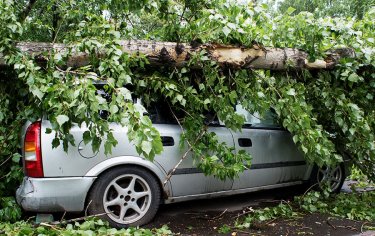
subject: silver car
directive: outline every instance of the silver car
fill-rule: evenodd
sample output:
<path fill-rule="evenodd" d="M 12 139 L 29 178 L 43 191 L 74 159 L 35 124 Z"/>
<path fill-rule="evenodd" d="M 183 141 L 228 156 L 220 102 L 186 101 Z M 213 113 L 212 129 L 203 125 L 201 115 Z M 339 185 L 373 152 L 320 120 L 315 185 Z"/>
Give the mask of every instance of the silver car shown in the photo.
<path fill-rule="evenodd" d="M 23 158 L 25 177 L 16 194 L 17 200 L 24 210 L 35 212 L 81 212 L 87 209 L 90 215 L 98 215 L 115 227 L 122 227 L 146 224 L 151 221 L 157 212 L 159 205 L 195 199 L 216 197 L 315 182 L 329 181 L 332 190 L 337 191 L 341 188 L 347 172 L 344 164 L 340 165 L 335 168 L 317 168 L 306 163 L 302 154 L 294 144 L 290 133 L 273 122 L 274 113 L 270 112 L 265 119 L 261 119 L 255 114 L 251 114 L 238 105 L 236 107 L 237 112 L 245 117 L 246 121 L 241 132 L 233 132 L 218 121 L 209 126 L 209 131 L 216 133 L 220 141 L 234 147 L 236 152 L 244 150 L 252 155 L 252 165 L 236 179 L 223 181 L 211 176 L 206 176 L 194 166 L 192 157 L 187 157 L 164 185 L 165 180 L 185 151 L 179 147 L 181 128 L 170 119 L 168 109 L 159 104 L 153 108 L 149 115 L 162 138 L 164 151 L 151 162 L 138 155 L 134 146 L 126 137 L 127 129 L 113 122 L 111 127 L 118 142 L 110 157 L 104 155 L 104 147 L 94 154 L 90 144 L 85 145 L 81 136 L 88 128 L 75 126 L 71 131 L 77 145 L 69 147 L 68 152 L 64 151 L 62 147 L 52 148 L 53 133 L 47 134 L 46 129 L 51 127 L 50 121 L 46 120 L 26 124 L 22 133 L 23 141 Z"/>

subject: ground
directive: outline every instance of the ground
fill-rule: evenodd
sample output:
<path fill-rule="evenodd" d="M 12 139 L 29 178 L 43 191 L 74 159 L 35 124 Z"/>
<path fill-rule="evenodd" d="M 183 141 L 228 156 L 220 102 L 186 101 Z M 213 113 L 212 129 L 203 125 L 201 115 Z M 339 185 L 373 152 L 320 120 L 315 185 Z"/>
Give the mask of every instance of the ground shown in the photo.
<path fill-rule="evenodd" d="M 294 188 L 284 188 L 259 192 L 219 198 L 192 201 L 167 205 L 162 205 L 154 221 L 145 227 L 159 227 L 163 225 L 168 225 L 172 232 L 184 235 L 289 235 L 329 235 L 333 236 L 356 235 L 375 235 L 375 232 L 362 232 L 364 227 L 364 222 L 354 221 L 330 216 L 322 214 L 307 214 L 302 217 L 295 219 L 280 219 L 255 226 L 249 230 L 244 230 L 228 229 L 227 233 L 219 233 L 219 229 L 224 225 L 233 226 L 236 219 L 242 217 L 241 215 L 249 209 L 276 205 L 282 200 L 292 200 L 295 195 L 301 193 L 301 190 Z M 349 191 L 346 183 L 342 191 Z"/>

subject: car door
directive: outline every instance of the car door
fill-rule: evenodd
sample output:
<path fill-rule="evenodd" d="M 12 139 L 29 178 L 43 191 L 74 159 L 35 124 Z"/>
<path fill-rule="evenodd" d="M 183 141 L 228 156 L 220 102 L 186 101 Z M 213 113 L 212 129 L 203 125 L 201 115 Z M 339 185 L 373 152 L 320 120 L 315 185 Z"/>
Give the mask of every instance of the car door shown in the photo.
<path fill-rule="evenodd" d="M 243 109 L 241 105 L 236 105 L 236 112 L 243 115 L 246 121 L 242 131 L 237 132 L 233 132 L 233 136 L 235 144 L 236 151 L 244 150 L 252 155 L 252 164 L 234 182 L 233 189 L 242 189 L 265 186 L 271 186 L 277 184 L 302 180 L 305 174 L 307 166 L 302 154 L 295 145 L 289 132 L 276 124 L 276 114 L 270 109 L 262 119 L 258 114 L 251 114 Z"/>
<path fill-rule="evenodd" d="M 231 190 L 233 182 L 233 180 L 222 181 L 212 176 L 205 176 L 203 172 L 196 168 L 191 152 L 189 152 L 186 157 L 178 166 L 171 176 L 170 181 L 172 187 L 173 197 L 181 197 L 191 195 L 195 195 L 218 192 L 219 191 Z M 164 150 L 161 155 L 157 156 L 155 160 L 163 169 L 167 174 L 171 173 L 177 164 L 185 154 L 189 147 L 185 143 L 184 148 L 180 149 L 180 137 L 182 130 L 170 113 L 171 113 L 169 107 L 162 104 L 163 103 L 155 104 L 155 114 L 150 115 L 154 123 L 154 127 L 156 127 L 160 133 L 163 142 Z M 235 146 L 232 135 L 230 131 L 224 127 L 213 125 L 208 127 L 208 131 L 216 133 L 220 142 L 224 142 L 231 146 Z"/>

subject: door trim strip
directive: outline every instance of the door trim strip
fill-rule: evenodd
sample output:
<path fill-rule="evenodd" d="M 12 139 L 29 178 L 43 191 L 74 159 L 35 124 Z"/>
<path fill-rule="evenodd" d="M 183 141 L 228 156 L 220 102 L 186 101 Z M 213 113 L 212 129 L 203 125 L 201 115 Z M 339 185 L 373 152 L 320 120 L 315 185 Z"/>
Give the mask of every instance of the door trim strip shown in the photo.
<path fill-rule="evenodd" d="M 259 169 L 277 168 L 282 167 L 286 167 L 299 166 L 306 165 L 306 161 L 290 161 L 286 162 L 281 162 L 269 163 L 253 164 L 247 167 L 252 170 Z M 204 173 L 199 169 L 194 167 L 192 168 L 179 168 L 172 174 L 175 175 L 193 174 L 200 173 Z M 169 173 L 172 171 L 170 170 L 168 173 Z"/>

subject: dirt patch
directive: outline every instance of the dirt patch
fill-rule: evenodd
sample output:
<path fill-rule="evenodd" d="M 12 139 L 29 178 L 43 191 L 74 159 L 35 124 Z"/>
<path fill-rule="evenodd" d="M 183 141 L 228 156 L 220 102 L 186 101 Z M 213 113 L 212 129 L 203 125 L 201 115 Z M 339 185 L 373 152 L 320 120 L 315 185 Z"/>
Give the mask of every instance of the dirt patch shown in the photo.
<path fill-rule="evenodd" d="M 251 229 L 238 230 L 233 228 L 227 233 L 219 233 L 219 229 L 224 225 L 233 226 L 238 215 L 241 214 L 241 211 L 236 212 L 208 212 L 204 213 L 198 212 L 185 212 L 184 214 L 170 215 L 159 214 L 152 223 L 145 227 L 160 227 L 163 225 L 168 225 L 172 232 L 182 235 L 290 235 L 329 235 L 334 236 L 357 235 L 361 233 L 362 222 L 338 218 L 322 214 L 308 214 L 295 219 L 280 219 L 263 223 L 254 224 Z M 375 235 L 368 232 L 366 235 Z"/>
<path fill-rule="evenodd" d="M 153 222 L 145 226 L 149 228 L 160 227 L 166 224 L 174 233 L 182 235 L 268 235 L 282 235 L 286 236 L 295 235 L 328 235 L 332 236 L 361 235 L 361 229 L 365 231 L 364 222 L 356 221 L 334 217 L 324 214 L 306 214 L 294 219 L 286 219 L 280 218 L 276 220 L 254 225 L 249 229 L 238 230 L 233 227 L 235 223 L 236 219 L 241 219 L 243 212 L 250 207 L 256 209 L 275 206 L 282 201 L 292 201 L 296 195 L 302 194 L 305 190 L 294 187 L 238 195 L 213 199 L 198 200 L 161 206 Z M 227 233 L 219 233 L 219 230 L 225 225 L 229 226 Z M 371 236 L 375 236 L 375 232 L 367 232 L 362 235 Z M 344 191 L 351 191 L 348 187 L 344 186 Z M 371 226 L 367 223 L 366 226 Z"/>
<path fill-rule="evenodd" d="M 161 227 L 162 225 L 166 225 L 175 233 L 179 233 L 183 235 L 218 235 L 220 227 L 226 224 L 229 225 L 233 225 L 234 220 L 237 214 L 231 212 L 231 213 L 209 212 L 204 213 L 198 212 L 187 212 L 183 214 L 173 215 L 175 216 L 169 215 L 159 214 L 152 223 L 146 226 L 151 228 L 154 227 Z"/>

